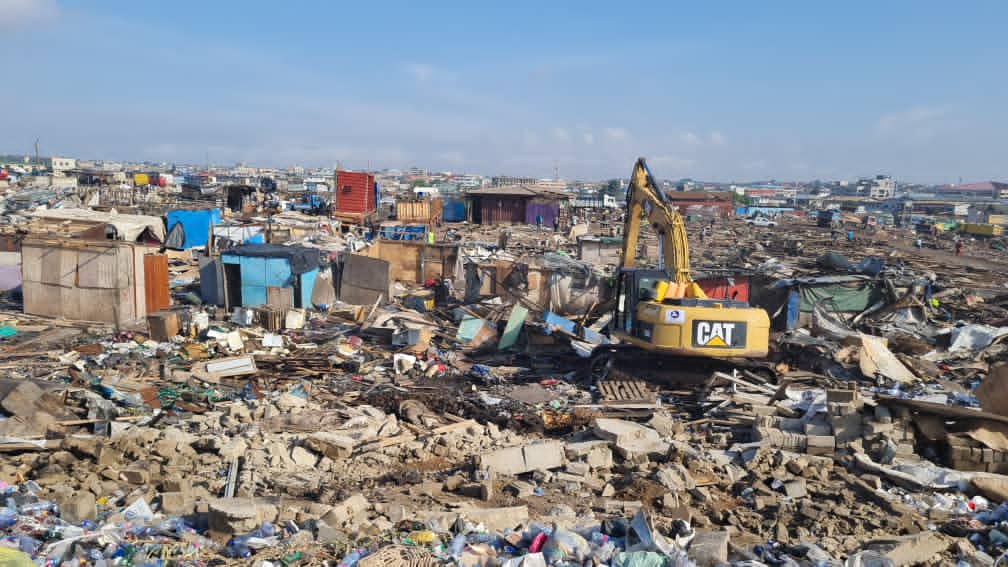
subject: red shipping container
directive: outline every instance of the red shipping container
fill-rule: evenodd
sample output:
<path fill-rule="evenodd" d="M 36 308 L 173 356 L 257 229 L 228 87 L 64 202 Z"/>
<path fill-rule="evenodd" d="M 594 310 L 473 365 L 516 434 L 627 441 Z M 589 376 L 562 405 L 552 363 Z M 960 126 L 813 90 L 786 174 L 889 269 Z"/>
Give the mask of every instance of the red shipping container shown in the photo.
<path fill-rule="evenodd" d="M 375 180 L 374 175 L 362 172 L 338 171 L 336 177 L 336 210 L 340 212 L 349 213 L 368 214 L 374 212 L 377 207 L 375 192 Z"/>

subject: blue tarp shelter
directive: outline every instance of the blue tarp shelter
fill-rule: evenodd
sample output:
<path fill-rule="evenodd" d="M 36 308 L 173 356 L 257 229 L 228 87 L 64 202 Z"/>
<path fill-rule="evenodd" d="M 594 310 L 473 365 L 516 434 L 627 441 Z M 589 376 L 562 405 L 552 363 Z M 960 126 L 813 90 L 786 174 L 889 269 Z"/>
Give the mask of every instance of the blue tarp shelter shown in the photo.
<path fill-rule="evenodd" d="M 186 249 L 206 246 L 209 237 L 211 225 L 221 224 L 221 212 L 219 208 L 199 210 L 169 210 L 166 215 L 166 224 L 169 237 L 166 241 L 166 247 L 176 249 Z M 181 238 L 171 234 L 177 225 L 181 225 Z"/>

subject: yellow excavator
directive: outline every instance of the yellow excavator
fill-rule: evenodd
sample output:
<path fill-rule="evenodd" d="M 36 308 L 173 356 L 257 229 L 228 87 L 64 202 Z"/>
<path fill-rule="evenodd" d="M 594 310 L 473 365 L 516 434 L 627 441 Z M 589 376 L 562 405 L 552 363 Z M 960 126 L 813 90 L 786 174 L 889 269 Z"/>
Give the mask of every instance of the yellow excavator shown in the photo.
<path fill-rule="evenodd" d="M 708 298 L 698 284 L 691 279 L 688 241 L 684 220 L 657 186 L 644 158 L 639 158 L 634 167 L 627 192 L 622 263 L 617 276 L 615 311 L 611 324 L 611 334 L 621 342 L 617 347 L 600 347 L 593 356 L 592 371 L 598 377 L 599 364 L 610 366 L 613 354 L 634 354 L 639 364 L 641 351 L 657 354 L 718 359 L 733 358 L 762 358 L 768 354 L 769 318 L 765 310 L 751 307 L 743 301 Z M 647 220 L 658 236 L 660 264 L 657 269 L 636 268 L 636 254 L 643 218 Z"/>

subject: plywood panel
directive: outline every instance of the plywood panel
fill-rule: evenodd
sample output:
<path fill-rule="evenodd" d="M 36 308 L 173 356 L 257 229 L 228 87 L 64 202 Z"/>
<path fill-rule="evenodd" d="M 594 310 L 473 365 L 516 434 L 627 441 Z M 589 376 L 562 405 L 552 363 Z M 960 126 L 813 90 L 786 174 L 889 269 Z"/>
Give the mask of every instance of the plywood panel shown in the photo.
<path fill-rule="evenodd" d="M 340 285 L 340 300 L 353 305 L 364 305 L 374 303 L 381 294 L 388 300 L 389 274 L 389 263 L 383 260 L 352 254 L 348 254 L 345 259 Z"/>
<path fill-rule="evenodd" d="M 119 287 L 120 268 L 116 250 L 87 250 L 77 250 L 77 285 L 86 288 L 114 288 Z M 73 252 L 66 249 L 65 254 L 70 254 Z"/>
<path fill-rule="evenodd" d="M 293 307 L 293 288 L 287 287 L 267 286 L 267 305 L 271 306 L 288 308 Z"/>

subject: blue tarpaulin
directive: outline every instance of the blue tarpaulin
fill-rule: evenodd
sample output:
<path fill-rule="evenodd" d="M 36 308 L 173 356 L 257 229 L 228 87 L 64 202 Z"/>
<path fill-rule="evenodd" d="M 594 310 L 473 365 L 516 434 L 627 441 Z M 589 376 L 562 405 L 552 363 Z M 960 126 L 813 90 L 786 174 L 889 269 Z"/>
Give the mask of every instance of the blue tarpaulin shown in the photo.
<path fill-rule="evenodd" d="M 211 225 L 220 224 L 222 216 L 219 208 L 200 210 L 171 210 L 167 212 L 166 224 L 169 235 L 176 224 L 181 224 L 185 239 L 176 247 L 183 249 L 206 246 L 210 232 Z"/>

